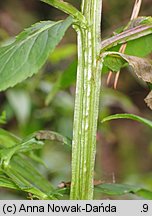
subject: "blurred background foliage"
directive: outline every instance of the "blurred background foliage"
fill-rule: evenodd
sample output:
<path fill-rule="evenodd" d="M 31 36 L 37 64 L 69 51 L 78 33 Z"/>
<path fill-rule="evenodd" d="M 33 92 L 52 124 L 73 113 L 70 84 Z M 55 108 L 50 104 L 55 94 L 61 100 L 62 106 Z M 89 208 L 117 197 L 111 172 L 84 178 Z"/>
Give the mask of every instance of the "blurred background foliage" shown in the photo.
<path fill-rule="evenodd" d="M 137 80 L 129 73 L 127 68 L 124 68 L 121 73 L 117 90 L 113 90 L 112 83 L 110 87 L 106 87 L 106 81 L 107 75 L 102 76 L 102 84 L 99 120 L 99 127 L 97 137 L 97 155 L 95 173 L 95 179 L 100 179 L 105 183 L 124 183 L 141 185 L 148 189 L 152 190 L 152 134 L 150 129 L 143 125 L 129 120 L 119 120 L 106 123 L 102 125 L 100 123 L 101 119 L 110 114 L 127 112 L 136 114 L 152 120 L 151 110 L 145 105 L 144 100 L 149 91 L 145 85 Z M 76 69 L 76 35 L 73 29 L 70 28 L 62 41 L 53 54 L 51 54 L 46 64 L 37 75 L 12 88 L 0 93 L 0 113 L 6 111 L 7 123 L 1 126 L 21 137 L 23 137 L 35 131 L 45 129 L 56 131 L 67 137 L 72 138 L 72 127 L 74 104 Z M 6 0 L 0 2 L 0 42 L 4 44 L 4 41 L 12 38 L 25 28 L 36 22 L 49 19 L 54 20 L 64 19 L 66 15 L 59 11 L 37 0 Z M 71 171 L 71 152 L 63 146 L 56 144 L 47 144 L 40 153 L 47 166 L 47 172 L 41 168 L 47 178 L 56 186 L 63 182 L 70 181 Z M 125 1 L 119 0 L 115 1 L 111 0 L 103 0 L 103 8 L 102 37 L 106 37 L 111 34 L 117 28 L 123 25 L 127 24 L 134 4 L 134 0 Z M 25 194 L 8 190 L 0 189 L 0 199 L 18 199 L 25 198 Z M 140 15 L 151 15 L 152 7 L 151 0 L 144 0 Z M 69 0 L 69 2 L 79 8 L 80 4 L 80 0 Z M 124 198 L 128 199 L 137 198 L 133 195 L 128 195 L 124 197 L 119 196 L 119 199 Z M 98 195 L 97 198 L 105 198 L 105 196 Z M 113 197 L 107 197 L 113 199 Z"/>

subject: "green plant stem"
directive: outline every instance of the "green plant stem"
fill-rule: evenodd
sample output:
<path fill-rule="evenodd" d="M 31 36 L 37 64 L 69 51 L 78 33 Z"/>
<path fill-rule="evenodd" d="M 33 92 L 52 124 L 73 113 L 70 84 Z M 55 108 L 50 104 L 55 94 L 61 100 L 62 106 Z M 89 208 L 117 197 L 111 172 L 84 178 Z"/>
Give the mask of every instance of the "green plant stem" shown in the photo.
<path fill-rule="evenodd" d="M 97 124 L 99 105 L 100 90 L 101 76 L 101 63 L 99 60 L 101 39 L 100 30 L 101 18 L 102 0 L 82 0 L 82 12 L 87 22 L 87 26 L 88 27 L 84 28 L 80 25 L 75 27 L 78 35 L 78 57 L 77 80 L 76 91 L 74 121 L 73 137 L 72 154 L 72 173 L 71 192 L 70 199 L 86 200 L 93 199 L 93 182 L 94 168 L 96 148 L 96 140 Z"/>
<path fill-rule="evenodd" d="M 46 3 L 66 13 L 67 14 L 68 14 L 74 18 L 76 22 L 77 21 L 80 22 L 84 25 L 86 24 L 85 18 L 81 12 L 72 5 L 67 2 L 66 2 L 59 0 L 41 0 L 41 1 Z"/>

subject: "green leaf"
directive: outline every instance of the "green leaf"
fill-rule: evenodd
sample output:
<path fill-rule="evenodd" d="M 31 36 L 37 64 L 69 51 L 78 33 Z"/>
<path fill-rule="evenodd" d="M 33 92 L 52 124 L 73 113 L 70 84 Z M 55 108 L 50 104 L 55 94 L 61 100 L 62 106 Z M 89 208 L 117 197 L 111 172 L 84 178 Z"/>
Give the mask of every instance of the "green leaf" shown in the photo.
<path fill-rule="evenodd" d="M 148 55 L 152 52 L 152 34 L 145 36 L 128 42 L 127 45 L 125 52 L 125 54 L 130 55 L 141 57 L 144 57 Z"/>
<path fill-rule="evenodd" d="M 19 187 L 9 178 L 5 175 L 4 174 L 0 174 L 0 187 L 3 187 L 13 189 L 19 190 Z"/>
<path fill-rule="evenodd" d="M 103 62 L 110 70 L 113 70 L 113 68 L 117 68 L 118 70 L 116 71 L 119 71 L 127 62 L 133 69 L 133 70 L 138 77 L 139 78 L 146 82 L 152 83 L 152 61 L 149 59 L 141 58 L 134 56 L 130 56 L 122 53 L 116 52 L 106 52 L 102 54 Z M 119 61 L 119 65 L 118 63 Z"/>
<path fill-rule="evenodd" d="M 0 147 L 7 148 L 11 147 L 17 144 L 21 141 L 21 139 L 15 135 L 1 128 L 0 129 Z"/>
<path fill-rule="evenodd" d="M 71 57 L 72 56 L 76 55 L 76 44 L 67 44 L 56 48 L 54 52 L 50 55 L 49 59 L 52 64 L 57 64 L 58 62 Z"/>
<path fill-rule="evenodd" d="M 28 152 L 33 150 L 42 148 L 44 144 L 43 140 L 44 141 L 46 140 L 59 142 L 69 146 L 71 149 L 71 141 L 67 138 L 63 136 L 58 133 L 51 131 L 46 131 L 42 130 L 32 134 L 25 138 L 21 141 L 15 145 L 12 146 L 8 148 L 4 148 L 0 149 L 0 163 L 2 167 L 7 167 L 13 155 L 22 152 Z"/>
<path fill-rule="evenodd" d="M 6 122 L 6 112 L 4 110 L 0 116 L 0 124 L 5 124 Z"/>
<path fill-rule="evenodd" d="M 19 154 L 19 152 L 22 152 L 30 150 L 30 145 L 28 150 L 28 145 L 22 146 L 24 144 L 20 144 L 21 148 L 22 149 L 17 149 L 16 154 L 12 154 L 10 158 L 9 165 L 5 166 L 1 165 L 0 172 L 0 178 L 1 184 L 0 182 L 0 187 L 5 187 L 20 190 L 31 193 L 37 198 L 40 199 L 56 199 L 56 195 L 54 194 L 60 195 L 54 188 L 48 180 L 35 168 L 39 162 L 36 157 L 36 161 L 34 157 L 31 160 L 31 157 L 22 153 Z M 19 145 L 11 147 L 9 153 L 11 153 L 11 149 L 18 147 Z M 4 150 L 8 151 L 10 149 L 6 148 L 1 149 Z M 44 139 L 44 137 L 40 137 L 38 136 L 39 139 L 42 138 Z M 7 153 L 3 155 L 7 157 Z M 32 150 L 33 146 L 31 146 Z M 36 142 L 40 142 L 40 139 L 39 141 Z"/>
<path fill-rule="evenodd" d="M 23 125 L 27 124 L 28 121 L 31 113 L 31 101 L 29 93 L 27 93 L 27 91 L 19 89 L 21 90 L 19 90 L 11 89 L 7 91 L 6 94 L 8 101 L 13 110 L 18 121 L 20 125 Z M 20 100 L 20 104 L 19 102 Z M 22 110 L 21 108 L 22 106 Z"/>
<path fill-rule="evenodd" d="M 125 43 L 129 41 L 136 41 L 138 38 L 147 37 L 147 35 L 151 35 L 152 33 L 152 24 L 151 26 L 147 26 L 143 25 L 145 26 L 139 26 L 134 28 L 130 30 L 130 29 L 123 32 L 119 34 L 107 39 L 102 41 L 101 46 L 101 53 L 106 50 L 108 50 L 113 47 L 115 47 L 118 45 Z M 114 49 L 116 50 L 119 49 L 120 46 L 118 46 L 119 47 Z M 144 43 L 144 41 L 143 40 L 142 47 Z M 150 38 L 152 37 L 150 36 L 149 36 Z"/>
<path fill-rule="evenodd" d="M 29 160 L 27 156 L 23 155 L 17 155 L 13 157 L 10 164 L 10 167 L 6 169 L 6 174 L 10 177 L 11 177 L 14 182 L 23 190 L 31 190 L 31 189 L 36 191 L 36 190 L 40 191 L 45 194 L 45 197 L 49 196 L 49 193 L 51 196 L 51 192 L 54 193 L 54 188 L 48 180 L 34 167 L 34 163 L 31 162 L 31 160 Z M 13 170 L 15 172 L 13 176 L 11 175 L 12 173 Z M 15 175 L 16 172 L 19 175 Z M 10 170 L 8 173 L 8 169 Z M 22 178 L 23 179 L 25 180 L 22 181 Z M 21 177 L 21 181 L 20 180 Z"/>
<path fill-rule="evenodd" d="M 123 67 L 125 67 L 126 63 L 126 61 L 124 59 L 117 57 L 116 58 L 114 54 L 112 55 L 108 55 L 108 56 L 104 58 L 104 66 L 106 66 L 106 67 L 114 72 L 116 72 L 121 71 L 119 70 Z"/>
<path fill-rule="evenodd" d="M 120 48 L 120 45 L 127 42 L 127 46 L 125 50 L 125 54 L 138 56 L 139 57 L 144 57 L 148 55 L 148 54 L 152 52 L 152 45 L 151 47 L 152 41 L 152 17 L 139 17 L 136 19 L 131 21 L 124 29 L 124 31 L 117 34 L 117 31 L 115 31 L 116 33 L 115 35 L 109 38 L 102 41 L 101 46 L 101 53 L 106 50 L 109 51 L 116 51 L 118 52 Z"/>
<path fill-rule="evenodd" d="M 140 189 L 140 190 L 136 192 L 136 195 L 144 198 L 148 200 L 152 200 L 152 192 L 148 190 L 144 189 Z"/>
<path fill-rule="evenodd" d="M 0 90 L 4 90 L 11 87 L 38 72 L 38 71 L 43 65 L 47 59 L 50 54 L 54 49 L 58 43 L 59 43 L 68 27 L 72 24 L 73 20 L 70 16 L 66 20 L 62 21 L 55 22 L 49 21 L 45 21 L 38 23 L 27 29 L 21 33 L 17 36 L 15 42 L 11 43 L 10 45 L 6 46 L 0 48 L 0 78 L 1 76 L 0 83 Z"/>
<path fill-rule="evenodd" d="M 132 114 L 113 114 L 115 115 L 111 115 L 107 117 L 106 117 L 103 119 L 102 119 L 101 123 L 105 123 L 104 122 L 116 119 L 131 119 L 137 121 L 146 125 L 150 127 L 151 129 L 152 127 L 152 121 L 149 120 L 139 116 Z"/>
<path fill-rule="evenodd" d="M 131 55 L 131 56 L 144 57 L 151 53 L 152 51 L 152 45 L 151 47 L 152 41 L 152 34 L 149 35 L 145 36 L 144 36 L 131 41 L 128 41 L 127 44 L 124 54 Z M 116 45 L 116 46 L 110 48 L 108 51 L 113 52 L 118 52 L 120 48 L 121 45 Z M 121 60 L 117 60 L 119 62 L 118 66 L 112 66 L 114 67 L 113 71 L 120 70 L 121 66 L 122 68 L 121 63 L 123 66 L 123 62 Z M 104 64 L 103 71 L 105 73 L 107 73 L 109 70 L 109 68 L 105 65 Z M 114 60 L 112 61 L 116 61 L 114 63 L 114 65 L 117 64 L 116 60 Z M 108 59 L 105 60 L 108 61 Z"/>
<path fill-rule="evenodd" d="M 152 199 L 152 191 L 150 191 L 141 187 L 142 186 L 138 186 L 123 184 L 102 184 L 100 185 L 99 185 L 95 187 L 95 191 L 105 194 L 110 195 L 124 195 L 130 193 L 132 193 L 142 197 Z"/>
<path fill-rule="evenodd" d="M 58 190 L 55 189 L 52 185 L 36 168 L 37 164 L 42 162 L 39 157 L 35 155 L 31 155 L 30 153 L 34 152 L 33 150 L 41 148 L 43 146 L 45 139 L 54 142 L 59 142 L 63 144 L 67 145 L 71 147 L 71 140 L 55 132 L 49 131 L 39 131 L 32 134 L 22 140 L 10 133 L 0 128 L 0 145 L 2 141 L 0 152 L 1 167 L 0 170 L 0 187 L 5 187 L 13 189 L 21 190 L 25 192 L 31 193 L 35 198 L 42 199 L 57 199 L 57 197 L 61 195 Z"/>
<path fill-rule="evenodd" d="M 65 89 L 69 87 L 70 87 L 70 85 L 74 83 L 76 80 L 77 65 L 77 61 L 76 60 L 72 62 L 66 70 L 65 70 L 60 79 L 60 89 Z"/>
<path fill-rule="evenodd" d="M 8 148 L 4 148 L 0 149 L 0 164 L 2 167 L 6 167 L 8 166 L 11 159 L 13 155 L 18 153 L 19 152 L 24 152 L 31 151 L 35 149 L 40 149 L 44 143 L 41 141 L 36 140 L 34 137 L 32 138 L 28 139 L 30 140 L 24 140 L 20 142 L 22 143 L 20 143 Z"/>
<path fill-rule="evenodd" d="M 9 166 L 3 169 L 0 169 L 1 173 L 0 174 L 0 181 L 2 176 L 2 182 L 0 183 L 0 187 L 5 187 L 24 191 L 33 194 L 33 196 L 39 199 L 56 199 L 56 197 L 54 194 L 56 191 L 49 181 L 41 174 L 35 169 L 35 164 L 25 155 L 21 154 L 19 155 L 15 155 L 11 160 Z"/>
<path fill-rule="evenodd" d="M 130 55 L 140 57 L 145 57 L 149 55 L 152 51 L 152 45 L 151 47 L 152 41 L 152 34 L 149 34 L 149 35 L 141 37 L 142 38 L 138 38 L 127 42 L 127 45 L 124 53 L 128 55 Z M 117 45 L 113 47 L 112 46 L 109 50 L 108 48 L 107 51 L 114 51 L 118 52 L 120 48 L 121 45 Z"/>
<path fill-rule="evenodd" d="M 54 97 L 59 91 L 67 88 L 71 86 L 70 85 L 74 83 L 76 79 L 77 63 L 76 59 L 75 61 L 73 61 L 65 71 L 59 76 L 57 81 L 55 82 L 57 83 L 54 83 L 53 87 L 46 98 L 46 102 L 45 100 L 46 105 L 50 104 L 50 103 Z"/>

